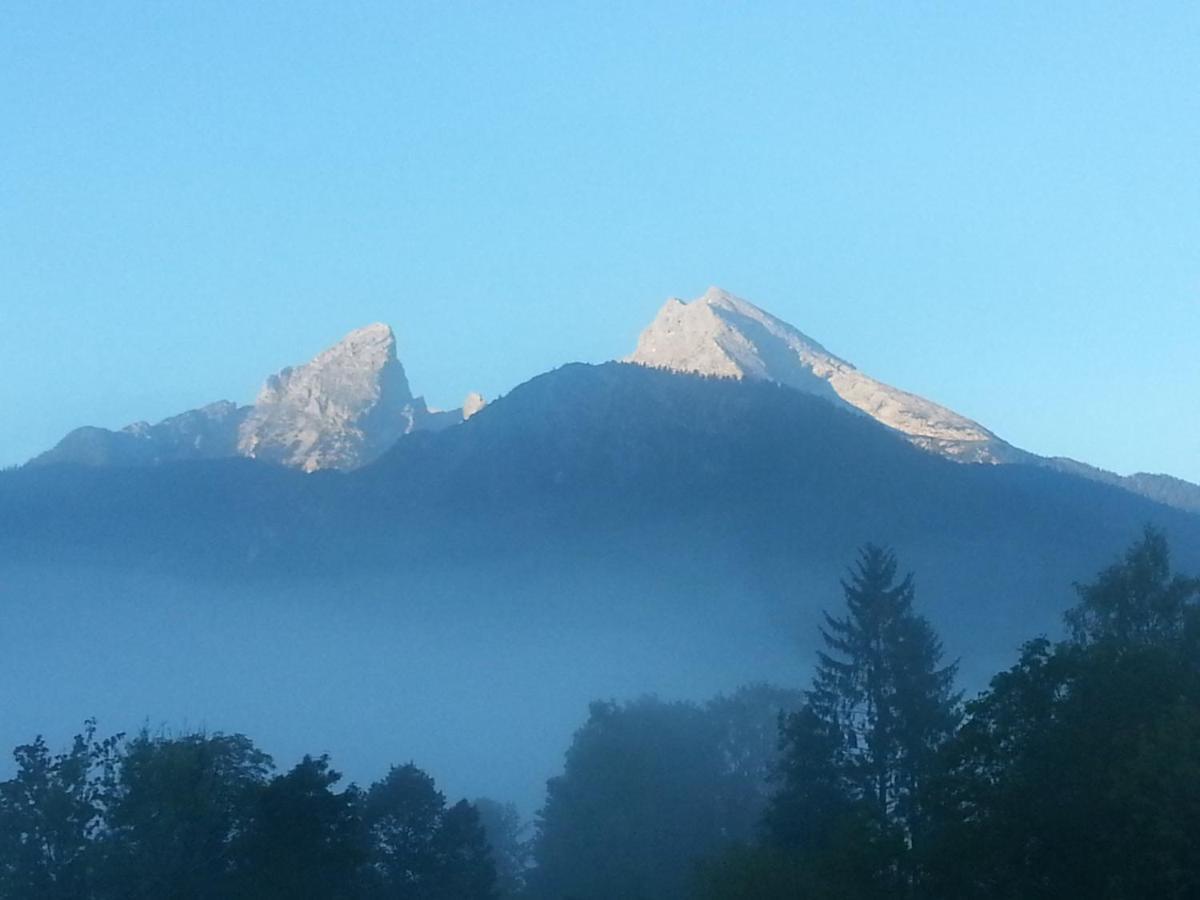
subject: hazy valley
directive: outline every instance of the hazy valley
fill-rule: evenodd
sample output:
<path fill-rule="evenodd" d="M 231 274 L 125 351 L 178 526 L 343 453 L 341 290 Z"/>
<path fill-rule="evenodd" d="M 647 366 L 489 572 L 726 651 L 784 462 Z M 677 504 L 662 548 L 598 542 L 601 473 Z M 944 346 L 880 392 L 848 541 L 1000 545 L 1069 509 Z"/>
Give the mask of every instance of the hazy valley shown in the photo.
<path fill-rule="evenodd" d="M 634 359 L 707 373 L 689 375 L 636 364 L 568 365 L 534 379 L 448 427 L 423 427 L 388 330 L 355 335 L 307 368 L 308 388 L 290 394 L 273 378 L 254 410 L 219 409 L 241 421 L 242 439 L 216 441 L 168 422 L 128 438 L 153 453 L 75 452 L 76 436 L 27 467 L 0 475 L 0 555 L 7 602 L 29 637 L 4 663 L 35 688 L 12 697 L 1 740 L 13 743 L 37 729 L 53 696 L 62 729 L 94 714 L 115 728 L 150 722 L 254 729 L 263 740 L 285 749 L 318 739 L 352 772 L 369 771 L 399 752 L 417 755 L 456 792 L 502 794 L 530 811 L 588 701 L 651 692 L 700 699 L 757 679 L 799 685 L 811 665 L 821 612 L 836 605 L 843 568 L 868 540 L 891 546 L 917 577 L 920 601 L 972 690 L 1015 657 L 1019 643 L 1036 633 L 1057 634 L 1071 590 L 1153 522 L 1170 534 L 1181 568 L 1200 568 L 1200 517 L 1040 460 L 938 406 L 879 384 L 774 324 L 794 347 L 726 328 L 699 328 L 659 316 Z M 347 453 L 364 454 L 365 464 L 303 472 Z M 726 308 L 729 295 L 712 292 L 684 309 Z M 288 467 L 238 456 L 269 445 Z M 372 423 L 396 440 L 382 453 Z M 249 440 L 269 423 L 282 438 Z"/>

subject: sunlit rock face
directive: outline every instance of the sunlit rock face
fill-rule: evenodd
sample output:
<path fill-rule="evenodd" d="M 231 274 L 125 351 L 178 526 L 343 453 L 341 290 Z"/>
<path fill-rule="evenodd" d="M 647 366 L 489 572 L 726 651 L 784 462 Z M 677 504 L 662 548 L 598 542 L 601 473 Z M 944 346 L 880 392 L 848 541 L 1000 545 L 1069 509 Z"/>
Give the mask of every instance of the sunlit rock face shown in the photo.
<path fill-rule="evenodd" d="M 922 448 L 956 460 L 976 462 L 1011 462 L 1027 455 L 1005 443 L 981 425 L 938 404 L 873 379 L 792 326 L 748 302 L 715 287 L 691 302 L 670 298 L 640 337 L 635 351 L 626 361 L 669 370 L 721 377 L 771 381 L 828 399 L 836 404 L 861 412 L 897 431 Z"/>
<path fill-rule="evenodd" d="M 466 397 L 462 411 L 462 418 L 466 420 L 480 411 L 485 407 L 487 402 L 483 396 L 477 392 L 471 392 Z"/>
<path fill-rule="evenodd" d="M 286 368 L 266 380 L 253 406 L 240 406 L 225 400 L 151 424 L 140 421 L 117 431 L 93 427 L 76 428 L 53 448 L 30 462 L 36 465 L 61 463 L 94 466 L 139 466 L 239 456 L 253 458 L 311 472 L 322 469 L 353 469 L 373 461 L 403 436 L 417 430 L 438 430 L 455 425 L 484 406 L 483 398 L 473 393 L 467 400 L 466 409 L 430 410 L 422 397 L 414 397 L 396 351 L 396 338 L 389 325 L 375 324 L 355 331 L 304 365 Z"/>
<path fill-rule="evenodd" d="M 413 396 L 403 367 L 396 355 L 396 338 L 388 325 L 374 324 L 353 332 L 303 366 L 286 368 L 266 381 L 249 416 L 241 424 L 237 446 L 238 455 L 265 460 L 308 471 L 323 469 L 353 469 L 372 461 L 404 435 L 425 427 L 443 427 L 463 420 L 461 411 L 431 413 L 422 398 Z"/>

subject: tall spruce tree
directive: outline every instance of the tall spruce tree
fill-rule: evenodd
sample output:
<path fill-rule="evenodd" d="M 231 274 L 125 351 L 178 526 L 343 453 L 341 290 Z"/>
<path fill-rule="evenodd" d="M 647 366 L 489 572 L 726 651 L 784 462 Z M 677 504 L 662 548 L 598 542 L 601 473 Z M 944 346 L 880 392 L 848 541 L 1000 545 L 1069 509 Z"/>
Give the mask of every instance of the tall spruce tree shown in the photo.
<path fill-rule="evenodd" d="M 918 815 L 918 790 L 940 744 L 952 733 L 957 722 L 959 696 L 952 690 L 957 664 L 942 665 L 943 647 L 928 621 L 913 611 L 914 585 L 911 573 L 897 580 L 898 564 L 893 551 L 867 544 L 843 584 L 847 612 L 842 618 L 825 613 L 826 625 L 821 632 L 827 650 L 821 652 L 809 699 L 810 710 L 838 739 L 833 761 L 853 799 L 867 803 L 882 823 L 899 826 L 910 840 Z"/>

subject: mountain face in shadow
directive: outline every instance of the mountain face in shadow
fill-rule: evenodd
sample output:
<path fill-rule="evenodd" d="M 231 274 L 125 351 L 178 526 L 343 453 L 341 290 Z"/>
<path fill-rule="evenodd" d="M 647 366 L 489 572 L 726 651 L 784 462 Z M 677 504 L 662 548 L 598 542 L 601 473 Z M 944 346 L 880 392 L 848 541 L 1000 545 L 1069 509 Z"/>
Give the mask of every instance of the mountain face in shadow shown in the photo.
<path fill-rule="evenodd" d="M 217 460 L 144 469 L 29 468 L 0 475 L 7 552 L 88 557 L 116 565 L 271 576 L 302 572 L 378 571 L 461 552 L 486 555 L 535 551 L 543 541 L 590 550 L 632 534 L 672 543 L 672 555 L 715 552 L 703 542 L 720 537 L 725 551 L 781 559 L 820 555 L 843 559 L 862 541 L 929 547 L 977 543 L 981 554 L 1025 548 L 1039 558 L 1056 549 L 1066 558 L 1091 557 L 1089 549 L 1120 545 L 1146 521 L 1157 521 L 1200 547 L 1200 519 L 1094 481 L 1035 466 L 955 465 L 915 447 L 891 429 L 808 395 L 775 384 L 687 376 L 626 364 L 571 365 L 534 379 L 453 429 L 407 434 L 376 462 L 351 473 L 300 474 L 247 460 Z M 678 529 L 683 522 L 700 529 L 692 535 Z"/>

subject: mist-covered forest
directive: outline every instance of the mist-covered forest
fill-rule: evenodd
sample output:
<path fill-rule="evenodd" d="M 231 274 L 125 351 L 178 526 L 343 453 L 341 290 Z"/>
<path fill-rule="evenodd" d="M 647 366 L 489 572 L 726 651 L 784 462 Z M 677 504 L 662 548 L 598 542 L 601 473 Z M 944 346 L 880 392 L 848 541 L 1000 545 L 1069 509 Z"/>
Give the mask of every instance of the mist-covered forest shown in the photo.
<path fill-rule="evenodd" d="M 1186 898 L 1200 895 L 1200 579 L 1172 570 L 1167 536 L 1150 527 L 1122 556 L 1075 590 L 1060 642 L 1031 633 L 1017 660 L 975 697 L 965 696 L 903 560 L 887 549 L 867 544 L 847 566 L 840 604 L 826 609 L 816 664 L 806 684 L 748 684 L 701 703 L 655 697 L 599 698 L 580 714 L 580 725 L 532 820 L 503 798 L 448 798 L 420 766 L 434 761 L 400 759 L 368 785 L 348 783 L 325 754 L 277 761 L 249 735 L 203 730 L 108 734 L 90 719 L 68 747 L 51 747 L 39 736 L 14 749 L 15 774 L 0 785 L 0 896 L 15 898 L 578 898 L 1056 898 Z"/>

